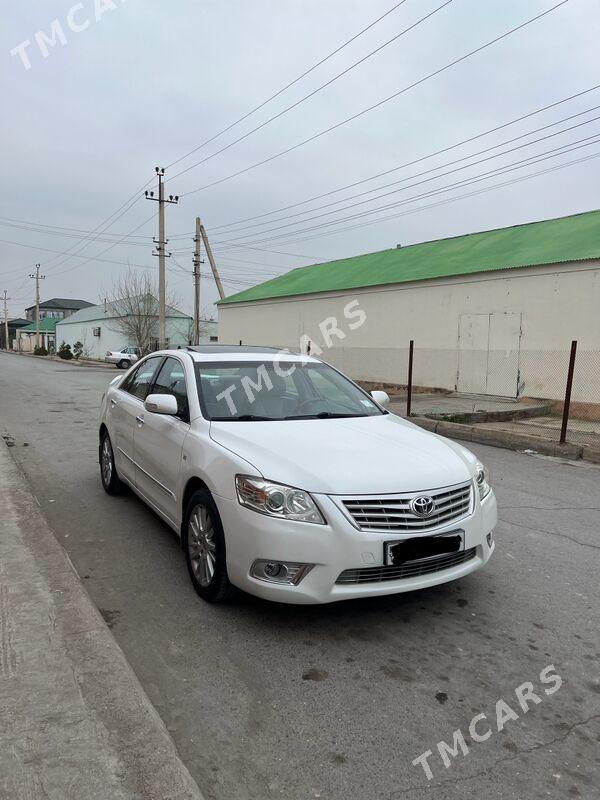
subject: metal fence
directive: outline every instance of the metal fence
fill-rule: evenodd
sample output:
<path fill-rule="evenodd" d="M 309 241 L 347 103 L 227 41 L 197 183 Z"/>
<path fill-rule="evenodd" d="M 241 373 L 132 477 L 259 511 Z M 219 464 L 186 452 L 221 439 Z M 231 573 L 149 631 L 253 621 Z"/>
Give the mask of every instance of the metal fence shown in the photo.
<path fill-rule="evenodd" d="M 471 416 L 476 423 L 505 425 L 532 435 L 563 442 L 600 446 L 600 351 L 578 348 L 576 342 L 566 342 L 563 350 L 517 350 L 495 351 L 487 349 L 425 348 L 415 341 L 406 343 L 406 347 L 363 348 L 336 346 L 319 356 L 358 381 L 383 388 L 395 396 L 396 408 L 410 414 L 427 414 L 428 407 L 435 408 L 448 419 L 459 421 Z M 454 408 L 443 414 L 445 394 L 448 398 L 447 405 Z M 428 395 L 433 396 L 429 405 L 423 398 Z"/>

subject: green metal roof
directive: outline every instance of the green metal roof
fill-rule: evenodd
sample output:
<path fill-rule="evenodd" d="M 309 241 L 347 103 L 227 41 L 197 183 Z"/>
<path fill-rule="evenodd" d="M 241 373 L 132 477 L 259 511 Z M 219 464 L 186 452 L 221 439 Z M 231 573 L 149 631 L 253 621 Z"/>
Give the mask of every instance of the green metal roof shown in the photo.
<path fill-rule="evenodd" d="M 220 305 L 273 298 L 352 289 L 356 288 L 473 274 L 481 272 L 596 258 L 600 258 L 600 209 L 576 215 L 443 239 L 303 267 L 221 300 Z"/>
<path fill-rule="evenodd" d="M 39 325 L 39 329 L 41 333 L 55 333 L 56 324 L 60 321 L 55 318 L 45 318 L 40 320 Z M 36 332 L 36 326 L 35 322 L 19 329 L 22 331 L 25 332 Z"/>

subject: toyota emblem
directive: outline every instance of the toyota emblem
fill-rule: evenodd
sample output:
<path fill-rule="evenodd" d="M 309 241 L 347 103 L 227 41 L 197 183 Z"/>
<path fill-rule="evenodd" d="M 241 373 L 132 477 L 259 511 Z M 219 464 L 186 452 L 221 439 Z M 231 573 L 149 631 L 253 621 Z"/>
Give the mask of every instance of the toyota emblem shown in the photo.
<path fill-rule="evenodd" d="M 413 513 L 414 514 L 419 517 L 428 517 L 435 511 L 435 501 L 429 496 L 419 496 L 412 499 L 410 503 L 410 507 Z"/>

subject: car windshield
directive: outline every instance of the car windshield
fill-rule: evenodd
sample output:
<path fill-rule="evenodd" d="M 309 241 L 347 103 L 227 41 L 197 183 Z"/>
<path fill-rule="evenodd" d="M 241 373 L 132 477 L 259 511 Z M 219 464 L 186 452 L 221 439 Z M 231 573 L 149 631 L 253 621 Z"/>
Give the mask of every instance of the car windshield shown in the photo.
<path fill-rule="evenodd" d="M 384 413 L 367 394 L 327 364 L 311 362 L 245 362 L 195 363 L 200 403 L 205 417 L 214 421 L 261 421 L 335 418 L 377 416 Z"/>

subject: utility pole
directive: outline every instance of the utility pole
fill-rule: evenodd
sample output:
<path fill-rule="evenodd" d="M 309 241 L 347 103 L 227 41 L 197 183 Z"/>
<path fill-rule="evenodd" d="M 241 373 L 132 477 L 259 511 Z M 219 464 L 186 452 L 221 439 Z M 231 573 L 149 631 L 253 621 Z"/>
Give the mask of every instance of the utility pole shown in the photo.
<path fill-rule="evenodd" d="M 154 192 L 145 192 L 146 199 L 157 201 L 159 205 L 159 212 L 158 239 L 153 239 L 157 251 L 152 253 L 159 258 L 159 349 L 164 349 L 166 342 L 165 320 L 166 312 L 166 258 L 171 256 L 171 253 L 166 253 L 166 245 L 168 241 L 165 236 L 165 207 L 166 203 L 177 204 L 180 197 L 171 195 L 166 200 L 164 194 L 164 168 L 156 167 L 155 170 L 158 177 L 158 198 L 154 197 Z"/>
<path fill-rule="evenodd" d="M 210 264 L 220 297 L 220 299 L 224 299 L 225 295 L 214 257 L 210 245 L 206 231 L 200 219 L 196 221 L 199 223 L 199 228 L 204 244 L 209 260 Z"/>
<path fill-rule="evenodd" d="M 201 243 L 202 239 L 201 228 L 201 221 L 199 217 L 196 218 L 196 230 L 194 239 L 195 247 L 193 259 L 194 273 L 193 271 L 194 279 L 194 345 L 199 345 L 200 333 L 200 268 L 203 261 L 201 258 Z"/>
<path fill-rule="evenodd" d="M 4 290 L 4 319 L 5 341 L 5 349 L 8 350 L 10 349 L 9 345 L 8 324 L 8 314 L 7 301 L 11 299 L 7 297 L 7 290 Z"/>
<path fill-rule="evenodd" d="M 36 274 L 30 274 L 29 277 L 36 280 L 36 310 L 35 314 L 36 332 L 36 347 L 40 347 L 40 330 L 39 307 L 40 300 L 39 285 L 39 281 L 45 279 L 46 275 L 40 275 L 41 264 L 36 264 Z"/>

